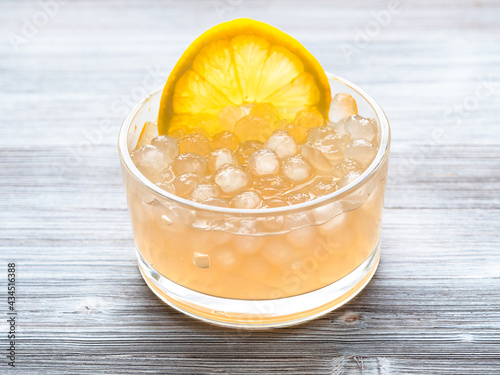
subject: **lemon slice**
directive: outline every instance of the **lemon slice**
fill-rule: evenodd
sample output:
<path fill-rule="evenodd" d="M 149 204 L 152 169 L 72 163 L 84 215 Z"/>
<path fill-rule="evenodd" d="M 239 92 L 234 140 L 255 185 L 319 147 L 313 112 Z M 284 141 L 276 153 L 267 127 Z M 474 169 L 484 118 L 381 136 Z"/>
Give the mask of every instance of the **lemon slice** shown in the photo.
<path fill-rule="evenodd" d="M 247 112 L 258 103 L 268 103 L 275 107 L 282 119 L 292 121 L 300 110 L 308 110 L 319 112 L 327 119 L 331 98 L 331 92 L 327 77 L 317 60 L 298 41 L 281 31 L 267 24 L 249 19 L 238 19 L 222 23 L 205 32 L 192 43 L 177 62 L 166 83 L 161 99 L 158 122 L 159 135 L 175 133 L 179 128 L 186 129 L 203 128 L 210 136 L 224 130 L 232 130 L 220 121 L 218 115 L 225 108 L 239 107 Z"/>

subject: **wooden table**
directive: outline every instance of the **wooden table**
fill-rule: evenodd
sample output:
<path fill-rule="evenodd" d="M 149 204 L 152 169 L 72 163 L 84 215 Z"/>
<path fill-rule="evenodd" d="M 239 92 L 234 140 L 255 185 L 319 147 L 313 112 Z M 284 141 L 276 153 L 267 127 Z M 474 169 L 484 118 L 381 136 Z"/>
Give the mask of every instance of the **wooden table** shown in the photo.
<path fill-rule="evenodd" d="M 261 1 L 239 0 L 195 1 L 45 1 L 49 8 L 36 1 L 2 0 L 0 7 L 0 175 L 1 374 L 128 374 L 151 373 L 190 374 L 226 373 L 349 374 L 500 374 L 500 114 L 500 2 L 484 0 L 466 1 Z M 393 142 L 384 221 L 382 262 L 371 284 L 352 302 L 322 318 L 294 328 L 248 333 L 214 327 L 194 320 L 164 305 L 146 286 L 138 271 L 117 154 L 117 133 L 126 110 L 144 93 L 163 83 L 179 55 L 198 34 L 220 21 L 243 16 L 263 20 L 283 29 L 305 44 L 327 70 L 353 81 L 370 93 L 383 106 L 392 124 Z M 16 263 L 16 369 L 7 368 L 7 264 L 11 261 Z"/>

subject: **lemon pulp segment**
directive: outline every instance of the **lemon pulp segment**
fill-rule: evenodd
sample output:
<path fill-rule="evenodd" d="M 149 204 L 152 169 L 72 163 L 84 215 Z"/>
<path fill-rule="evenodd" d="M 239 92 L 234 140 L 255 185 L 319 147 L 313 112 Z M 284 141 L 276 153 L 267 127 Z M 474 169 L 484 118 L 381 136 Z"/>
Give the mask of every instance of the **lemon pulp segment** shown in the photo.
<path fill-rule="evenodd" d="M 293 120 L 297 112 L 305 109 L 318 111 L 327 119 L 331 97 L 330 88 L 327 77 L 317 60 L 295 39 L 283 32 L 267 24 L 249 19 L 238 19 L 220 24 L 205 32 L 192 43 L 177 62 L 168 79 L 162 95 L 158 121 L 158 134 L 170 134 L 181 128 L 187 129 L 202 128 L 212 135 L 224 130 L 231 130 L 221 124 L 218 117 L 220 110 L 230 106 L 236 106 L 248 111 L 257 103 L 270 103 L 277 109 L 282 119 Z"/>

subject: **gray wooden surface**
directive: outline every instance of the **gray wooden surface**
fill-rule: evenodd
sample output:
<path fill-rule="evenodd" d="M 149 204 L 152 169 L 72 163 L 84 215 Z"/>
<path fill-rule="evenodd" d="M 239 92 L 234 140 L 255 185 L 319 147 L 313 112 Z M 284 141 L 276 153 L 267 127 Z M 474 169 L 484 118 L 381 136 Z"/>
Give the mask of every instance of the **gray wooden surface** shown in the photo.
<path fill-rule="evenodd" d="M 70 0 L 51 8 L 49 16 L 39 15 L 43 8 L 38 1 L 2 0 L 0 4 L 0 332 L 1 353 L 7 352 L 6 283 L 7 262 L 17 262 L 18 341 L 16 369 L 8 369 L 3 353 L 0 357 L 0 373 L 39 374 L 167 374 L 279 374 L 500 374 L 500 1 L 400 1 L 396 11 L 385 1 L 261 1 L 239 0 L 203 1 L 96 1 Z M 393 142 L 384 221 L 382 262 L 371 284 L 350 303 L 320 319 L 295 328 L 249 333 L 213 327 L 193 320 L 164 305 L 146 288 L 137 268 L 116 147 L 117 133 L 128 104 L 165 81 L 168 72 L 190 41 L 207 28 L 219 22 L 242 16 L 260 19 L 283 29 L 304 43 L 327 70 L 360 84 L 383 106 L 392 124 Z"/>

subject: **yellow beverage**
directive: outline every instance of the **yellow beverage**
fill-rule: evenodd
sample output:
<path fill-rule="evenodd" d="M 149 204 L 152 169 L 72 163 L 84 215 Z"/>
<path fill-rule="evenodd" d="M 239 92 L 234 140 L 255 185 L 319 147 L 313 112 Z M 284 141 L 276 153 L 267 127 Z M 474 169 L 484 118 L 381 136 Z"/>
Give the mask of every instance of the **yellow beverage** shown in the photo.
<path fill-rule="evenodd" d="M 389 132 L 387 121 L 376 103 L 353 90 L 352 85 L 346 86 L 340 78 L 331 78 L 332 87 L 345 91 L 349 89 L 356 98 L 360 113 L 377 120 L 378 153 L 373 161 L 356 180 L 332 193 L 295 205 L 241 209 L 230 207 L 228 197 L 203 204 L 176 196 L 145 178 L 135 166 L 129 154 L 135 150 L 143 125 L 155 119 L 161 92 L 155 93 L 134 109 L 124 124 L 120 138 L 120 151 L 129 211 L 142 274 L 153 291 L 170 305 L 191 315 L 216 324 L 247 328 L 274 327 L 293 324 L 319 316 L 345 303 L 364 287 L 373 274 L 378 263 L 382 214 L 388 162 Z M 289 189 L 297 191 L 302 186 L 299 182 Z M 324 178 L 314 174 L 309 181 Z"/>
<path fill-rule="evenodd" d="M 126 118 L 119 135 L 119 149 L 129 210 L 141 273 L 151 289 L 163 300 L 178 310 L 212 323 L 233 327 L 260 328 L 297 324 L 335 309 L 356 295 L 374 275 L 380 256 L 380 235 L 390 139 L 388 122 L 381 108 L 366 94 L 350 82 L 325 73 L 317 61 L 297 40 L 270 26 L 253 20 L 241 19 L 221 24 L 205 32 L 189 46 L 172 71 L 163 91 L 155 91 L 137 105 Z"/>
<path fill-rule="evenodd" d="M 137 191 L 130 187 L 127 193 L 135 241 L 141 255 L 155 270 L 177 284 L 202 293 L 225 298 L 254 300 L 283 298 L 313 291 L 331 284 L 347 275 L 363 263 L 376 250 L 380 234 L 385 182 L 387 169 L 385 165 L 354 193 L 346 196 L 343 200 L 288 214 L 263 214 L 235 218 L 231 215 L 217 214 L 193 210 L 171 202 L 148 201 L 152 196 L 139 187 Z"/>

